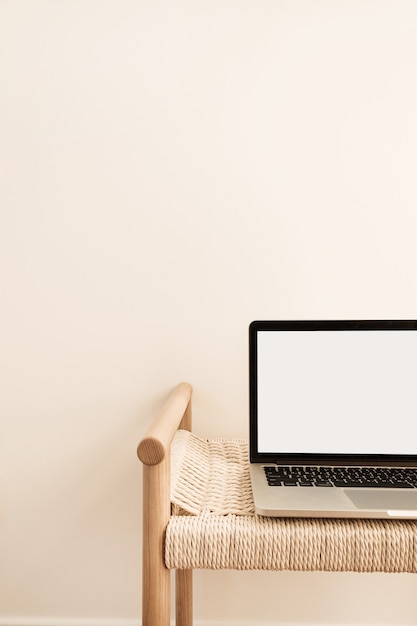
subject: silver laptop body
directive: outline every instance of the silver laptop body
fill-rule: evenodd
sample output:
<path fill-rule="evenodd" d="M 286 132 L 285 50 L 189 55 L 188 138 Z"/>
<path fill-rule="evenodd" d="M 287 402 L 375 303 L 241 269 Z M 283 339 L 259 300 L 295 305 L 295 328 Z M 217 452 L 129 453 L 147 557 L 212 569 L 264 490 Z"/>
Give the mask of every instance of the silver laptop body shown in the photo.
<path fill-rule="evenodd" d="M 332 321 L 254 321 L 249 328 L 250 411 L 250 466 L 255 509 L 258 514 L 272 516 L 378 518 L 417 518 L 417 330 L 417 320 L 336 320 Z"/>

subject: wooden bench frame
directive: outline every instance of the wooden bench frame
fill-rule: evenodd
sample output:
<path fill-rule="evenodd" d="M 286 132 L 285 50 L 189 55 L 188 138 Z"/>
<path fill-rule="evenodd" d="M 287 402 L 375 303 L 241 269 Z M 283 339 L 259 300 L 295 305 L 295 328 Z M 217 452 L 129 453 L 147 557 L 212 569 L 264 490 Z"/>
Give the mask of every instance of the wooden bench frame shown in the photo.
<path fill-rule="evenodd" d="M 187 567 L 211 567 L 217 569 L 224 566 L 204 561 L 204 565 L 200 565 L 200 552 L 197 559 L 170 559 L 170 538 L 172 529 L 180 522 L 193 521 L 193 517 L 173 516 L 171 509 L 171 448 L 174 437 L 179 428 L 190 431 L 192 426 L 192 411 L 191 407 L 192 387 L 187 383 L 180 383 L 171 393 L 161 411 L 138 446 L 138 455 L 143 464 L 143 533 L 142 556 L 142 626 L 169 626 L 171 610 L 170 569 L 165 565 L 165 561 L 175 568 L 175 613 L 177 626 L 193 626 L 192 569 L 180 569 L 182 562 Z M 401 520 L 359 520 L 354 526 L 351 520 L 336 520 L 334 525 L 329 526 L 316 519 L 314 525 L 318 542 L 322 541 L 323 551 L 318 550 L 311 565 L 305 562 L 312 546 L 310 527 L 305 525 L 305 520 L 294 520 L 292 531 L 296 533 L 304 529 L 299 537 L 304 543 L 296 542 L 301 551 L 301 568 L 306 570 L 374 572 L 417 572 L 417 521 Z M 242 528 L 249 519 L 249 533 L 253 532 L 262 547 L 270 534 L 266 521 L 255 516 L 229 516 L 245 524 L 229 527 L 233 540 L 242 536 Z M 271 568 L 249 562 L 241 569 L 297 569 L 301 569 L 297 559 L 277 567 L 275 562 L 271 562 Z M 272 542 L 276 549 L 282 538 L 285 555 L 288 537 L 284 526 L 278 520 Z M 195 527 L 193 523 L 184 543 L 182 557 L 187 555 L 187 541 L 194 542 Z M 333 542 L 328 550 L 328 539 L 333 537 Z M 290 554 L 295 558 L 297 550 L 293 549 Z M 262 555 L 265 548 L 260 548 Z"/>
<path fill-rule="evenodd" d="M 170 490 L 170 453 L 172 440 L 178 428 L 192 431 L 192 408 L 191 404 L 192 388 L 189 383 L 182 382 L 173 390 L 158 416 L 138 446 L 138 456 L 143 464 L 143 528 L 142 559 L 142 626 L 170 626 L 170 570 L 165 567 L 164 557 L 165 531 L 171 515 Z M 177 626 L 192 626 L 193 621 L 192 608 L 192 570 L 177 570 L 175 572 L 175 609 Z"/>

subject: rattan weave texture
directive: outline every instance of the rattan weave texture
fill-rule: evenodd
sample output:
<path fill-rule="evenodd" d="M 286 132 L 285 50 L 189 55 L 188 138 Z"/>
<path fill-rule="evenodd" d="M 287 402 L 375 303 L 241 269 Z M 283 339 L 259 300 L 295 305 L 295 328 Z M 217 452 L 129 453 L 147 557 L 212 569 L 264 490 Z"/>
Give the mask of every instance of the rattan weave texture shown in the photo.
<path fill-rule="evenodd" d="M 189 569 L 199 568 L 210 569 L 381 572 L 417 572 L 417 522 L 406 520 L 346 520 L 338 519 L 268 518 L 255 515 L 249 478 L 247 442 L 239 440 L 203 440 L 188 432 L 179 431 L 175 437 L 172 448 L 172 496 L 173 512 L 166 531 L 165 546 L 165 563 L 168 568 Z"/>

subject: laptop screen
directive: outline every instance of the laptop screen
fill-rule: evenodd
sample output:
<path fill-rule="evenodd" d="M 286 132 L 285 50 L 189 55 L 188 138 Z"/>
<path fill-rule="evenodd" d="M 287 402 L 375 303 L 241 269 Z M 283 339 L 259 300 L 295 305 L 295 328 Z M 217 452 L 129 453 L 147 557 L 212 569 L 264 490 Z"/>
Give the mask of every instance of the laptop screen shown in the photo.
<path fill-rule="evenodd" d="M 417 368 L 417 321 L 320 321 L 264 322 L 252 322 L 250 329 L 250 391 L 251 459 L 278 462 L 307 463 L 322 462 L 369 462 L 401 460 L 416 461 L 417 447 L 413 433 L 417 415 L 417 388 L 415 383 Z"/>

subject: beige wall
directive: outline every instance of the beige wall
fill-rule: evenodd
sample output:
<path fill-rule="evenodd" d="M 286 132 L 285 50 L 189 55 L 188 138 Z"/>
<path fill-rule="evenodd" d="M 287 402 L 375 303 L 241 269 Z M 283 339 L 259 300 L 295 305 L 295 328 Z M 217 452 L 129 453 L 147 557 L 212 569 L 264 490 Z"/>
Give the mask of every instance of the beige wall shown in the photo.
<path fill-rule="evenodd" d="M 195 387 L 195 430 L 204 435 L 247 435 L 247 326 L 253 318 L 416 317 L 417 86 L 417 5 L 414 0 L 35 0 L 0 0 L 0 256 L 1 262 L 0 607 L 0 624 L 61 624 L 63 620 L 109 620 L 108 624 L 137 623 L 140 609 L 140 467 L 134 455 L 137 441 L 170 389 L 180 380 L 189 380 Z M 414 577 L 406 576 L 232 573 L 196 574 L 196 616 L 200 621 L 344 624 L 417 624 Z"/>

